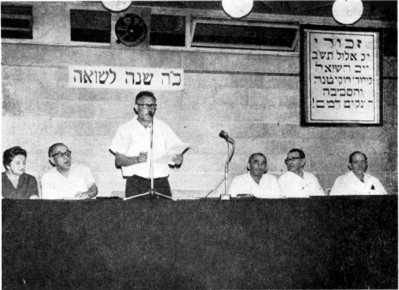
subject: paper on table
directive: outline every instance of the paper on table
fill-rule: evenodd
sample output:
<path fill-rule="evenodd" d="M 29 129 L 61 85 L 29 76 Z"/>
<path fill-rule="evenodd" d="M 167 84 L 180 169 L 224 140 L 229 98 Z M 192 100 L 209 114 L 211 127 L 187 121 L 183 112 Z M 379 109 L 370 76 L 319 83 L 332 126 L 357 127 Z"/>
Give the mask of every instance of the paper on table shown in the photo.
<path fill-rule="evenodd" d="M 172 159 L 178 154 L 184 154 L 187 150 L 189 148 L 189 144 L 185 143 L 179 145 L 177 145 L 171 148 L 163 155 L 155 159 L 154 162 L 161 163 L 173 163 L 173 161 Z"/>

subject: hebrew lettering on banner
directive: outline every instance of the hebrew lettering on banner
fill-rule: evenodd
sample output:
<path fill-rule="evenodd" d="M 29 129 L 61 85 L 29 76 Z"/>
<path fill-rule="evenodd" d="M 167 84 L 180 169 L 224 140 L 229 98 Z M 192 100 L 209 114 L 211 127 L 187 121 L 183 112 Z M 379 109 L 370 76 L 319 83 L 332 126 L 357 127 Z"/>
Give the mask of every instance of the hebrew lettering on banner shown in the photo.
<path fill-rule="evenodd" d="M 162 90 L 184 90 L 183 76 L 183 69 L 159 68 L 115 67 L 117 66 L 69 66 L 69 78 L 68 83 L 70 87 L 81 88 L 98 88 L 131 89 Z"/>
<path fill-rule="evenodd" d="M 305 60 L 304 79 L 304 91 L 306 107 L 306 123 L 347 123 L 380 124 L 380 96 L 379 31 L 350 31 L 321 30 L 313 28 L 304 28 L 305 34 L 303 56 Z"/>

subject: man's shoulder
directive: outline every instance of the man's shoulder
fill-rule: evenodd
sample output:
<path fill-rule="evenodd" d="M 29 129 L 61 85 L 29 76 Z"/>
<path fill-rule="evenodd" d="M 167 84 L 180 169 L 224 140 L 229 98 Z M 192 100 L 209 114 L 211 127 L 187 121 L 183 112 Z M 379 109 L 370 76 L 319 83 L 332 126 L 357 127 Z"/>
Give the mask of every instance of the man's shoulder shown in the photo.
<path fill-rule="evenodd" d="M 57 173 L 56 169 L 57 168 L 53 167 L 52 168 L 45 172 L 42 176 L 42 180 L 50 179 L 56 175 Z"/>
<path fill-rule="evenodd" d="M 71 166 L 71 170 L 80 172 L 85 171 L 90 171 L 90 168 L 84 164 L 78 163 L 73 163 Z"/>
<path fill-rule="evenodd" d="M 156 126 L 163 127 L 163 128 L 167 127 L 165 128 L 170 128 L 170 126 L 164 121 L 160 119 L 156 118 L 154 118 L 155 127 Z"/>
<path fill-rule="evenodd" d="M 270 173 L 266 173 L 261 177 L 268 180 L 277 180 L 277 179 L 276 175 Z"/>
<path fill-rule="evenodd" d="M 293 173 L 289 171 L 287 171 L 283 173 L 279 176 L 278 180 L 284 180 L 282 181 L 289 179 L 293 177 Z"/>
<path fill-rule="evenodd" d="M 314 174 L 310 172 L 304 171 L 304 178 L 312 179 L 314 180 L 318 180 L 318 179 L 315 174 Z"/>
<path fill-rule="evenodd" d="M 372 181 L 376 181 L 375 180 L 379 181 L 380 180 L 376 177 L 370 174 L 366 173 L 365 174 L 366 178 Z"/>
<path fill-rule="evenodd" d="M 344 173 L 345 174 L 340 175 L 335 179 L 335 183 L 346 183 L 351 182 L 352 179 L 353 181 L 354 176 L 352 172 L 353 171 L 348 171 Z"/>
<path fill-rule="evenodd" d="M 353 173 L 351 171 L 347 171 L 349 172 L 345 172 L 344 174 L 338 176 L 337 179 L 338 181 L 338 179 L 340 180 L 347 179 L 353 177 Z"/>
<path fill-rule="evenodd" d="M 233 178 L 233 180 L 238 181 L 246 180 L 248 177 L 248 173 L 243 174 L 239 175 L 238 175 Z"/>
<path fill-rule="evenodd" d="M 132 127 L 136 126 L 137 122 L 137 118 L 135 117 L 133 118 L 128 121 L 121 124 L 118 129 L 120 130 L 129 129 Z"/>

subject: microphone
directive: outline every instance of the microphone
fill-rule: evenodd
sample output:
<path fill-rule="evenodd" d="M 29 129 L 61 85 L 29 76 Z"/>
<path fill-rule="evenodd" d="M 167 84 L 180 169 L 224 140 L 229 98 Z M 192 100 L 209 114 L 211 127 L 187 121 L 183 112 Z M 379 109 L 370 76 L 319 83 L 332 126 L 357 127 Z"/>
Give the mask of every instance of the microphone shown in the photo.
<path fill-rule="evenodd" d="M 155 112 L 151 110 L 149 111 L 148 112 L 149 116 L 152 117 L 154 116 Z"/>
<path fill-rule="evenodd" d="M 228 133 L 223 130 L 221 130 L 219 134 L 219 138 L 220 137 L 226 140 L 226 142 L 233 144 L 235 143 L 234 139 L 233 139 L 230 137 L 229 137 Z"/>

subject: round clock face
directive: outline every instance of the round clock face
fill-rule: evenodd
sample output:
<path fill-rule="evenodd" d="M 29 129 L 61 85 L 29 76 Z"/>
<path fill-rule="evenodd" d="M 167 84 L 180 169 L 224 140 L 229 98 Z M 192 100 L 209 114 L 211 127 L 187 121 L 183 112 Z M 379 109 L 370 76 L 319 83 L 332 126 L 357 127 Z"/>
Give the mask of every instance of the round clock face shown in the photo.
<path fill-rule="evenodd" d="M 358 21 L 361 17 L 363 12 L 363 4 L 361 0 L 336 0 L 333 5 L 332 11 L 334 19 L 338 22 L 342 24 L 348 25 L 349 24 L 353 24 Z"/>
<path fill-rule="evenodd" d="M 125 10 L 130 6 L 131 2 L 132 1 L 102 1 L 103 6 L 107 9 L 113 12 L 120 12 Z"/>
<path fill-rule="evenodd" d="M 139 16 L 135 14 L 128 14 L 118 19 L 115 25 L 115 33 L 118 39 L 118 41 L 128 46 L 133 46 L 138 44 L 144 40 L 147 34 L 147 28 L 146 24 L 143 19 Z"/>
<path fill-rule="evenodd" d="M 230 17 L 235 18 L 241 18 L 249 14 L 251 11 L 253 7 L 253 0 L 222 0 L 222 5 L 223 9 Z"/>

